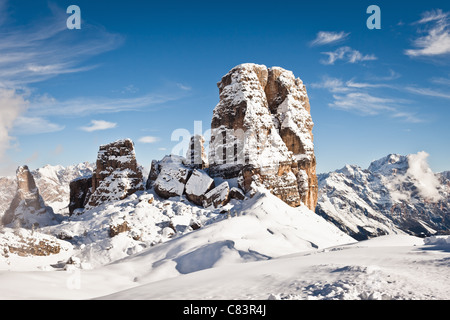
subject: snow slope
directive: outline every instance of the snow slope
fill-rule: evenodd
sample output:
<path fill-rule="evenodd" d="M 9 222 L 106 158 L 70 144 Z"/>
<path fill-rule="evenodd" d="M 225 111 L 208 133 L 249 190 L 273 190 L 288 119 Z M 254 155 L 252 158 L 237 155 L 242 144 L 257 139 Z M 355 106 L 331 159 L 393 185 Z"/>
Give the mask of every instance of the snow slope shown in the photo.
<path fill-rule="evenodd" d="M 422 239 L 406 235 L 393 235 L 357 242 L 331 224 L 304 207 L 292 208 L 265 190 L 261 189 L 252 198 L 242 201 L 233 201 L 223 209 L 205 209 L 191 204 L 181 197 L 163 200 L 153 193 L 141 192 L 122 200 L 100 206 L 97 210 L 87 210 L 83 215 L 70 218 L 58 226 L 47 227 L 40 231 L 55 234 L 59 233 L 70 240 L 58 240 L 65 249 L 60 255 L 39 258 L 15 256 L 3 261 L 0 273 L 0 299 L 180 299 L 280 299 L 450 299 L 450 277 L 448 271 L 450 256 L 449 238 L 439 237 Z M 110 226 L 122 225 L 126 220 L 128 229 L 110 238 Z M 191 226 L 194 220 L 201 228 L 194 230 Z"/>
<path fill-rule="evenodd" d="M 450 253 L 435 250 L 422 245 L 423 240 L 409 236 L 388 236 L 353 245 L 337 247 L 330 249 L 288 256 L 270 260 L 208 269 L 174 278 L 146 284 L 103 297 L 107 299 L 230 299 L 276 299 L 285 300 L 308 299 L 342 300 L 393 299 L 450 299 L 450 278 L 447 271 Z"/>
<path fill-rule="evenodd" d="M 135 257 L 96 270 L 70 270 L 63 272 L 0 272 L 0 299 L 6 299 L 122 299 L 174 299 L 178 300 L 243 299 L 263 300 L 268 299 L 290 300 L 301 299 L 359 300 L 374 299 L 450 299 L 450 277 L 448 271 L 448 262 L 450 258 L 449 246 L 423 245 L 423 239 L 407 236 L 391 235 L 360 242 L 355 244 L 339 246 L 284 256 L 273 259 L 242 263 L 232 263 L 185 274 L 163 277 L 158 282 L 136 276 L 136 269 L 146 269 L 141 264 L 143 260 Z"/>

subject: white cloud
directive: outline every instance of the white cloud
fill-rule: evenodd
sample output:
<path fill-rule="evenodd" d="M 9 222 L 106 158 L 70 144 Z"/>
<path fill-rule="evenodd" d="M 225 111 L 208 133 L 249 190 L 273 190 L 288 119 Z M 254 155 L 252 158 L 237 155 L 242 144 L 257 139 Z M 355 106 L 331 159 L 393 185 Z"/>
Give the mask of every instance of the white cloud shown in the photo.
<path fill-rule="evenodd" d="M 438 9 L 439 10 L 429 11 L 424 13 L 421 20 L 417 21 L 416 24 L 431 24 L 431 26 L 425 29 L 426 35 L 419 37 L 413 41 L 413 45 L 417 48 L 405 50 L 405 54 L 411 57 L 429 56 L 428 57 L 450 54 L 450 28 L 449 13 Z M 419 32 L 423 32 L 421 29 Z"/>
<path fill-rule="evenodd" d="M 25 135 L 33 135 L 38 134 L 55 132 L 63 130 L 65 127 L 51 122 L 46 119 L 38 117 L 34 117 L 20 116 L 15 120 L 14 125 L 12 130 L 14 134 Z"/>
<path fill-rule="evenodd" d="M 322 59 L 320 62 L 326 65 L 333 65 L 337 61 L 341 60 L 350 63 L 355 63 L 364 61 L 368 61 L 377 60 L 377 58 L 375 55 L 371 54 L 364 55 L 360 52 L 347 46 L 341 47 L 332 52 L 321 52 L 325 55 L 329 55 L 327 60 Z"/>
<path fill-rule="evenodd" d="M 23 96 L 19 94 L 14 90 L 10 89 L 6 89 L 0 88 L 0 160 L 2 160 L 5 152 L 10 146 L 10 142 L 12 138 L 9 133 L 13 126 L 16 120 L 24 113 L 25 113 L 28 107 L 28 103 Z"/>
<path fill-rule="evenodd" d="M 348 92 L 352 90 L 352 89 L 347 86 L 341 79 L 336 78 L 324 77 L 323 81 L 319 83 L 312 83 L 311 86 L 313 88 L 319 88 L 326 89 L 331 92 L 336 93 Z"/>
<path fill-rule="evenodd" d="M 321 45 L 334 44 L 340 42 L 344 40 L 348 37 L 350 33 L 340 32 L 333 32 L 321 31 L 317 33 L 316 39 L 310 42 L 311 47 L 312 46 L 317 46 Z"/>
<path fill-rule="evenodd" d="M 138 142 L 146 144 L 151 144 L 159 141 L 160 139 L 160 138 L 152 136 L 145 136 L 140 138 L 139 137 Z"/>
<path fill-rule="evenodd" d="M 105 130 L 115 128 L 117 125 L 117 123 L 108 122 L 103 120 L 91 120 L 91 122 L 90 126 L 86 126 L 79 128 L 82 130 L 87 132 L 91 132 Z"/>
<path fill-rule="evenodd" d="M 422 197 L 429 199 L 433 201 L 437 201 L 441 199 L 441 196 L 438 189 L 440 185 L 438 178 L 437 178 L 429 167 L 427 160 L 429 154 L 423 151 L 416 154 L 412 154 L 408 156 L 408 161 L 409 167 L 407 173 L 414 181 L 414 183 Z"/>

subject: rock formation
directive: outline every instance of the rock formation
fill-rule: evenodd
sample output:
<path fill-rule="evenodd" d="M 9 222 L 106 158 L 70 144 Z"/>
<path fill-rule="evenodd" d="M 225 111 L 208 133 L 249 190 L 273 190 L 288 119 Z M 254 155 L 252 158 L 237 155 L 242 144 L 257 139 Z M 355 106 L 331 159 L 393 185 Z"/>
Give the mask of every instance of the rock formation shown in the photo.
<path fill-rule="evenodd" d="M 250 64 L 242 64 L 232 69 L 218 84 L 221 100 L 214 110 L 211 126 L 211 134 L 209 161 L 209 172 L 212 177 L 234 178 L 239 177 L 240 188 L 250 192 L 253 183 L 264 186 L 275 195 L 290 205 L 296 207 L 303 203 L 314 211 L 317 201 L 317 179 L 312 130 L 313 124 L 310 113 L 310 107 L 306 89 L 301 80 L 294 77 L 293 73 L 278 67 L 268 68 L 262 65 Z"/>
<path fill-rule="evenodd" d="M 69 185 L 70 187 L 70 198 L 69 211 L 70 215 L 74 214 L 76 209 L 84 209 L 92 193 L 92 175 L 87 177 L 82 177 L 72 180 Z"/>
<path fill-rule="evenodd" d="M 124 139 L 106 145 L 100 146 L 96 164 L 96 168 L 92 178 L 92 194 L 89 199 L 87 207 L 95 207 L 106 201 L 121 200 L 138 191 L 144 189 L 142 172 L 137 163 L 133 143 L 130 139 Z"/>
<path fill-rule="evenodd" d="M 53 211 L 48 207 L 46 207 L 37 187 L 34 179 L 28 167 L 26 166 L 21 166 L 16 170 L 17 188 L 15 196 L 2 218 L 2 225 L 17 224 L 22 227 L 28 228 L 40 226 L 50 225 L 54 219 Z"/>

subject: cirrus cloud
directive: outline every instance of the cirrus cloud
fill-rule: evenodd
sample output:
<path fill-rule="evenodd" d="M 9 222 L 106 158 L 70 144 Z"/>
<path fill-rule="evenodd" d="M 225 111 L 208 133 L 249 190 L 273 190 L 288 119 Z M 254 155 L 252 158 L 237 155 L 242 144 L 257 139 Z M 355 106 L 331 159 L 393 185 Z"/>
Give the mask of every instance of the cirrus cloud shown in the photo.
<path fill-rule="evenodd" d="M 145 136 L 140 138 L 139 137 L 138 142 L 146 144 L 150 144 L 158 142 L 160 139 L 160 138 L 152 136 Z"/>
<path fill-rule="evenodd" d="M 88 132 L 100 131 L 105 130 L 112 129 L 116 127 L 117 125 L 117 123 L 109 122 L 102 120 L 91 120 L 91 122 L 89 126 L 85 126 L 80 128 L 82 130 Z"/>
<path fill-rule="evenodd" d="M 332 44 L 338 43 L 343 41 L 348 38 L 348 37 L 350 33 L 340 32 L 333 32 L 321 31 L 317 33 L 316 39 L 310 42 L 310 46 L 316 46 Z"/>
<path fill-rule="evenodd" d="M 449 12 L 444 12 L 440 9 L 424 12 L 421 19 L 414 24 L 427 25 L 425 30 L 418 30 L 419 34 L 425 32 L 425 35 L 416 38 L 413 42 L 415 49 L 409 49 L 405 50 L 405 54 L 411 57 L 430 57 L 450 54 L 450 25 Z"/>

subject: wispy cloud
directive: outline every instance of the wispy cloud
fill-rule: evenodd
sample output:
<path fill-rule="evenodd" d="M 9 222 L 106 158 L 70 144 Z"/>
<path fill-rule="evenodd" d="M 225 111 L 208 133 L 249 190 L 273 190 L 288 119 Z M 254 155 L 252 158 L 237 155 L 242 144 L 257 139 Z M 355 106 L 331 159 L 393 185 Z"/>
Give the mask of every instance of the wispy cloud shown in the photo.
<path fill-rule="evenodd" d="M 320 31 L 319 33 L 318 31 L 316 38 L 312 41 L 310 42 L 310 46 L 318 46 L 323 45 L 334 44 L 339 43 L 347 39 L 350 33 L 340 32 L 334 32 Z"/>
<path fill-rule="evenodd" d="M 88 126 L 84 126 L 79 128 L 82 130 L 88 132 L 100 131 L 105 130 L 112 129 L 116 127 L 117 125 L 117 123 L 110 122 L 102 120 L 91 120 L 90 125 Z"/>
<path fill-rule="evenodd" d="M 39 117 L 34 117 L 20 116 L 15 120 L 14 125 L 12 131 L 14 134 L 23 135 L 33 135 L 37 134 L 57 132 L 63 130 L 65 127 L 59 124 L 53 123 L 46 119 Z"/>
<path fill-rule="evenodd" d="M 30 109 L 35 111 L 30 93 L 29 85 L 41 81 L 64 74 L 82 72 L 93 69 L 97 65 L 83 65 L 87 59 L 104 52 L 115 49 L 123 43 L 123 37 L 119 35 L 108 32 L 100 26 L 94 26 L 84 20 L 83 29 L 76 32 L 67 29 L 64 22 L 67 18 L 66 10 L 49 1 L 48 5 L 52 15 L 45 17 L 40 16 L 39 19 L 18 25 L 13 17 L 6 0 L 0 0 L 0 39 L 0 160 L 6 160 L 5 151 L 10 147 L 10 142 L 14 139 L 10 134 L 34 134 L 59 131 L 65 128 L 61 125 L 53 123 L 46 119 L 43 113 L 29 113 Z"/>
<path fill-rule="evenodd" d="M 418 33 L 424 33 L 426 34 L 417 38 L 413 41 L 414 49 L 405 50 L 405 54 L 411 57 L 430 57 L 450 54 L 450 29 L 449 12 L 444 12 L 440 9 L 424 12 L 422 18 L 414 24 L 426 25 L 425 30 L 419 29 Z"/>
<path fill-rule="evenodd" d="M 427 88 L 407 87 L 406 86 L 406 90 L 412 93 L 420 95 L 429 96 L 433 97 L 438 98 L 450 99 L 450 93 L 443 92 L 436 90 Z"/>
<path fill-rule="evenodd" d="M 333 95 L 334 102 L 330 103 L 331 107 L 337 108 L 348 111 L 355 111 L 362 114 L 367 115 L 378 115 L 382 111 L 394 111 L 394 107 L 389 106 L 394 103 L 394 100 L 385 98 L 377 97 L 367 93 L 363 92 L 352 92 L 344 95 Z"/>
<path fill-rule="evenodd" d="M 424 121 L 414 113 L 406 109 L 406 105 L 410 103 L 408 100 L 388 97 L 384 92 L 380 93 L 378 89 L 383 88 L 398 90 L 397 86 L 387 83 L 379 83 L 357 82 L 353 79 L 345 81 L 338 78 L 324 77 L 323 82 L 310 84 L 312 88 L 324 89 L 330 92 L 333 100 L 329 103 L 329 107 L 366 116 L 374 116 L 383 114 L 391 118 L 401 119 L 404 122 L 415 123 Z"/>
<path fill-rule="evenodd" d="M 326 65 L 333 65 L 337 61 L 341 60 L 348 63 L 355 63 L 359 62 L 377 60 L 376 56 L 372 54 L 363 54 L 357 50 L 351 48 L 347 46 L 341 47 L 331 52 L 322 52 L 322 54 L 327 55 L 329 59 L 323 59 L 319 62 Z"/>
<path fill-rule="evenodd" d="M 436 84 L 448 86 L 450 86 L 450 78 L 436 77 L 438 78 L 432 78 L 431 81 L 432 82 Z"/>
<path fill-rule="evenodd" d="M 94 65 L 80 66 L 80 63 L 91 57 L 116 48 L 123 43 L 123 37 L 117 34 L 110 33 L 100 27 L 84 23 L 83 29 L 76 32 L 67 29 L 63 22 L 68 18 L 64 10 L 50 3 L 52 16 L 35 21 L 27 25 L 4 28 L 1 35 L 0 50 L 0 86 L 7 87 L 21 86 L 40 81 L 63 74 L 85 71 L 97 67 Z"/>
<path fill-rule="evenodd" d="M 30 102 L 29 113 L 34 115 L 43 117 L 47 116 L 78 117 L 99 114 L 115 113 L 125 111 L 135 111 L 173 101 L 180 99 L 180 95 L 175 92 L 169 95 L 159 94 L 154 94 L 150 93 L 136 97 L 115 99 L 111 98 L 101 97 L 88 98 L 80 97 L 64 100 L 58 100 L 48 95 L 40 96 Z"/>
<path fill-rule="evenodd" d="M 146 144 L 151 144 L 159 141 L 160 139 L 160 138 L 152 136 L 145 136 L 140 138 L 139 137 L 138 142 Z"/>
<path fill-rule="evenodd" d="M 177 83 L 176 86 L 182 90 L 187 91 L 189 91 L 193 89 L 191 87 L 181 83 Z"/>

